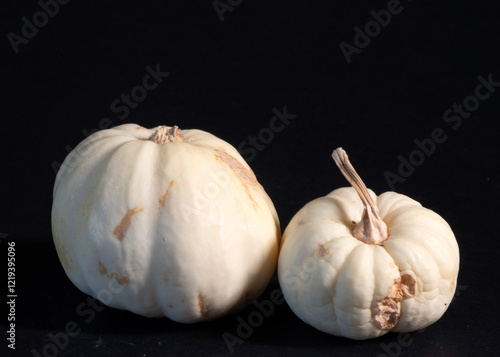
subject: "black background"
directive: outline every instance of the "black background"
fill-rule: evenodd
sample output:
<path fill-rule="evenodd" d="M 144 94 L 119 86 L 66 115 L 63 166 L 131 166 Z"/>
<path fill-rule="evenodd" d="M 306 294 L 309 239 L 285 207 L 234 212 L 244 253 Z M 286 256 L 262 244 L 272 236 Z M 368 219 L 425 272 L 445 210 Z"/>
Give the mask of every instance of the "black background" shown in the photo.
<path fill-rule="evenodd" d="M 231 354 L 222 336 L 226 332 L 236 335 L 241 320 L 246 321 L 256 306 L 213 322 L 185 326 L 165 319 L 148 319 L 97 305 L 94 315 L 81 316 L 76 312 L 88 297 L 76 289 L 65 276 L 52 243 L 50 223 L 52 192 L 56 169 L 71 148 L 86 137 L 82 132 L 94 130 L 107 121 L 112 126 L 129 122 L 151 127 L 162 124 L 206 130 L 242 149 L 249 149 L 250 137 L 264 138 L 263 149 L 245 157 L 275 204 L 283 230 L 295 212 L 311 200 L 347 184 L 330 157 L 334 148 L 343 146 L 368 186 L 378 193 L 388 190 L 387 171 L 403 178 L 393 188 L 441 214 L 453 228 L 461 250 L 461 265 L 456 298 L 441 320 L 424 330 L 405 335 L 390 333 L 380 339 L 353 341 L 326 335 L 302 323 L 283 302 L 274 306 L 274 312 L 234 347 L 234 355 L 423 356 L 499 355 L 497 266 L 499 206 L 498 127 L 500 108 L 500 85 L 460 122 L 446 122 L 442 115 L 474 94 L 482 76 L 500 83 L 499 28 L 500 11 L 495 2 L 443 2 L 401 0 L 400 11 L 348 63 L 340 48 L 342 41 L 354 46 L 355 25 L 362 29 L 374 18 L 371 12 L 386 9 L 388 1 L 352 2 L 233 1 L 232 11 L 224 11 L 222 21 L 210 0 L 206 1 L 124 1 L 113 3 L 71 1 L 60 8 L 28 43 L 20 44 L 16 55 L 7 34 L 22 34 L 23 16 L 30 20 L 42 8 L 34 1 L 3 1 L 1 13 L 2 89 L 0 244 L 6 263 L 8 242 L 15 242 L 17 264 L 16 355 L 29 356 L 51 343 L 50 336 L 63 332 L 68 321 L 74 321 L 82 331 L 55 352 L 60 356 L 95 356 L 220 355 Z M 122 120 L 110 104 L 142 83 L 147 66 L 171 73 Z M 447 138 L 420 159 L 409 176 L 401 177 L 400 159 L 418 159 L 416 140 L 428 141 L 439 127 Z M 281 112 L 285 106 L 288 113 L 296 115 L 283 130 L 268 137 L 274 107 Z M 267 300 L 279 286 L 275 278 L 259 301 Z M 3 332 L 7 329 L 7 312 L 0 318 Z M 3 337 L 0 349 L 12 353 Z"/>

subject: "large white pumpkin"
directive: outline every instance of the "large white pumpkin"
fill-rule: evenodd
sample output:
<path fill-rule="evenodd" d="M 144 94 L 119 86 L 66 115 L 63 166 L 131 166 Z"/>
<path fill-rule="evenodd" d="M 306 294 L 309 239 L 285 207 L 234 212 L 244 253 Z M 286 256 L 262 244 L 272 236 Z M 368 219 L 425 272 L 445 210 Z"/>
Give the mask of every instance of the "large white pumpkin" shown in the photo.
<path fill-rule="evenodd" d="M 110 306 L 150 317 L 166 316 L 176 321 L 188 323 L 216 318 L 243 308 L 259 296 L 267 285 L 276 267 L 280 235 L 278 218 L 273 204 L 247 164 L 232 145 L 202 130 L 184 130 L 163 126 L 147 129 L 135 124 L 127 124 L 94 133 L 84 140 L 68 155 L 57 175 L 53 192 L 52 229 L 57 252 L 68 277 L 79 289 Z"/>
<path fill-rule="evenodd" d="M 297 316 L 307 323 L 324 332 L 353 339 L 365 339 L 380 336 L 390 331 L 407 332 L 423 328 L 437 321 L 447 309 L 454 295 L 459 267 L 459 249 L 453 233 L 446 221 L 436 213 L 423 207 L 416 201 L 404 195 L 393 192 L 386 192 L 377 197 L 372 191 L 367 189 L 350 164 L 344 151 L 337 148 L 333 156 L 342 171 L 353 187 L 339 188 L 325 196 L 309 202 L 293 217 L 284 232 L 278 266 L 278 278 L 286 300 Z"/>

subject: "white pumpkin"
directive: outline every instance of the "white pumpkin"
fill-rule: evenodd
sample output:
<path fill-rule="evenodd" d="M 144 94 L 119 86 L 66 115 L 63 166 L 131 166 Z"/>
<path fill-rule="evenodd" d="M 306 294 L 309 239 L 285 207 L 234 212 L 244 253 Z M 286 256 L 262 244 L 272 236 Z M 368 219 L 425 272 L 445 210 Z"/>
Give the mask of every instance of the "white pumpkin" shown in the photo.
<path fill-rule="evenodd" d="M 324 332 L 353 339 L 367 339 L 383 335 L 389 331 L 407 332 L 423 328 L 437 321 L 447 309 L 454 295 L 459 267 L 459 249 L 453 233 L 446 221 L 437 214 L 407 196 L 393 192 L 386 192 L 377 197 L 372 191 L 367 189 L 350 164 L 344 151 L 339 148 L 333 154 L 336 163 L 353 187 L 336 189 L 326 196 L 314 200 L 304 206 L 292 219 L 284 232 L 278 265 L 278 276 L 286 301 L 297 316 L 307 323 Z"/>
<path fill-rule="evenodd" d="M 53 195 L 52 222 L 53 237 L 58 254 L 67 276 L 79 289 L 112 307 L 129 310 L 137 314 L 152 317 L 166 316 L 173 320 L 187 323 L 213 319 L 245 307 L 261 294 L 269 282 L 277 264 L 280 234 L 278 218 L 273 204 L 247 164 L 232 145 L 202 130 L 182 130 L 164 125 L 150 130 L 132 123 L 93 133 L 68 155 L 56 177 Z"/>

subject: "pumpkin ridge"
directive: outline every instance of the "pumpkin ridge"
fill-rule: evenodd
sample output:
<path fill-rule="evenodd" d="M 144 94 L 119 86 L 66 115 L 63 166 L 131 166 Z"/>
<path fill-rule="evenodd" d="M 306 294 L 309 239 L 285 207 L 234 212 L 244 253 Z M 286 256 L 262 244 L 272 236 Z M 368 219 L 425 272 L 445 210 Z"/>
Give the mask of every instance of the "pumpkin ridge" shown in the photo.
<path fill-rule="evenodd" d="M 351 206 L 357 213 L 358 211 L 361 217 L 363 213 L 363 211 L 360 212 L 358 208 L 352 202 L 347 199 L 343 197 L 332 197 L 326 196 L 324 197 L 330 200 L 334 201 L 335 203 L 338 207 L 342 207 L 342 204 L 346 204 Z M 347 211 L 346 214 L 342 215 L 342 217 L 337 217 L 336 220 L 331 219 L 333 220 L 331 221 L 336 221 L 346 226 L 349 230 L 352 235 L 355 224 L 351 223 L 354 221 L 352 219 L 347 217 Z M 342 218 L 342 222 L 337 219 Z"/>

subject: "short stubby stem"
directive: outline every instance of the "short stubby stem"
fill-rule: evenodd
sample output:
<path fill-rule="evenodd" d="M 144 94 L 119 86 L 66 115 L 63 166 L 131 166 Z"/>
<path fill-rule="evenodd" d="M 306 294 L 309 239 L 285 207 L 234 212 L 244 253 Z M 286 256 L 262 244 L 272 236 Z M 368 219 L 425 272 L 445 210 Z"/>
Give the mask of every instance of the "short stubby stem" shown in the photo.
<path fill-rule="evenodd" d="M 163 144 L 169 142 L 183 142 L 181 134 L 181 130 L 176 126 L 169 128 L 166 126 L 159 126 L 157 129 L 149 139 L 150 140 L 157 144 Z"/>
<path fill-rule="evenodd" d="M 365 243 L 379 245 L 383 243 L 388 237 L 388 229 L 386 223 L 381 219 L 376 202 L 373 199 L 370 195 L 368 189 L 351 164 L 345 151 L 341 148 L 338 148 L 333 152 L 332 157 L 342 173 L 358 194 L 365 208 L 362 217 L 361 221 L 357 223 L 353 231 L 354 237 Z"/>

